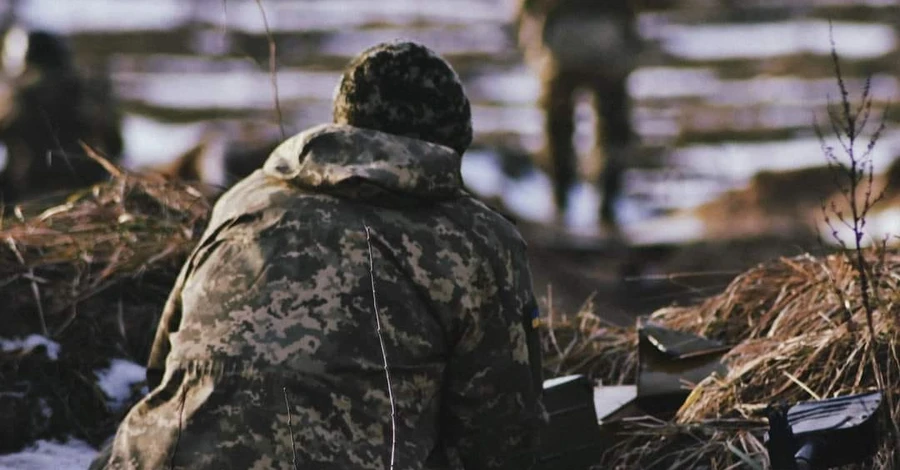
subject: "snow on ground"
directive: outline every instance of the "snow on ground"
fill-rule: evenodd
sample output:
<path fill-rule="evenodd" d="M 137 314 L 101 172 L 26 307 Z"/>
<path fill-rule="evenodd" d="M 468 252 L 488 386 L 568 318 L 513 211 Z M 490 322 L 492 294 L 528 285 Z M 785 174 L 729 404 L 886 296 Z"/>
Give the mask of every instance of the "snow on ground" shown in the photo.
<path fill-rule="evenodd" d="M 141 116 L 128 114 L 123 121 L 123 127 L 122 132 L 126 143 L 127 153 L 126 162 L 129 167 L 136 168 L 146 165 L 163 163 L 171 160 L 200 141 L 205 128 L 203 124 L 175 124 L 165 123 Z"/>
<path fill-rule="evenodd" d="M 821 144 L 818 138 L 813 136 L 781 141 L 759 142 L 725 142 L 713 144 L 701 144 L 686 146 L 675 150 L 670 157 L 673 165 L 695 171 L 726 178 L 735 182 L 737 187 L 748 182 L 753 176 L 762 171 L 786 171 L 826 165 L 827 161 L 823 154 Z M 884 132 L 870 154 L 876 173 L 886 170 L 895 158 L 900 148 L 900 131 L 893 130 Z M 829 135 L 826 139 L 826 145 L 834 147 L 840 160 L 847 164 L 845 153 L 841 150 L 840 143 Z M 857 142 L 856 152 L 865 151 L 869 136 L 864 134 Z"/>
<path fill-rule="evenodd" d="M 0 350 L 5 352 L 9 351 L 24 350 L 30 350 L 43 345 L 46 349 L 47 357 L 53 360 L 57 360 L 59 355 L 60 348 L 59 344 L 41 335 L 33 334 L 23 339 L 0 339 Z"/>
<path fill-rule="evenodd" d="M 622 228 L 632 246 L 663 244 L 677 244 L 693 242 L 703 238 L 705 227 L 703 221 L 692 215 L 679 215 L 648 220 L 628 226 Z"/>
<path fill-rule="evenodd" d="M 517 180 L 507 179 L 504 190 L 504 203 L 518 217 L 531 221 L 548 223 L 552 221 L 555 215 L 555 209 L 553 205 L 551 180 L 542 172 L 534 170 Z"/>
<path fill-rule="evenodd" d="M 110 399 L 110 405 L 116 409 L 120 409 L 131 396 L 131 386 L 146 379 L 146 368 L 130 361 L 122 359 L 113 359 L 108 369 L 100 370 L 94 372 L 98 379 L 98 385 L 106 394 Z"/>
<path fill-rule="evenodd" d="M 204 21 L 233 30 L 261 34 L 265 29 L 257 3 L 251 0 L 235 1 L 209 1 L 201 3 L 178 0 L 81 0 L 77 2 L 61 2 L 57 0 L 29 0 L 22 5 L 20 13 L 29 24 L 62 32 L 152 30 L 173 28 L 191 21 Z M 508 21 L 512 15 L 511 8 L 498 8 L 495 2 L 480 0 L 424 3 L 418 0 L 394 0 L 373 2 L 368 0 L 355 0 L 309 1 L 271 0 L 263 3 L 271 31 L 303 31 L 344 30 L 363 27 L 369 24 L 390 22 L 401 26 L 412 27 L 423 21 L 439 22 L 444 25 L 467 25 L 478 22 L 501 23 Z"/>
<path fill-rule="evenodd" d="M 865 217 L 865 225 L 862 230 L 866 234 L 861 241 L 862 246 L 867 246 L 879 245 L 886 241 L 888 245 L 895 246 L 900 242 L 900 220 L 900 208 L 892 208 L 883 210 L 873 211 Z M 854 246 L 855 235 L 851 229 L 838 221 L 834 221 L 833 227 L 821 220 L 818 227 L 821 237 L 825 242 L 836 246 L 842 243 L 849 248 Z M 847 216 L 847 221 L 852 224 L 852 218 Z"/>
<path fill-rule="evenodd" d="M 752 59 L 759 59 L 803 53 L 826 55 L 830 53 L 829 22 L 821 20 L 799 20 L 781 22 L 740 24 L 668 25 L 662 28 L 663 47 L 669 52 L 679 57 L 692 60 Z M 896 36 L 892 25 L 843 22 L 833 22 L 833 31 L 836 48 L 841 57 L 849 59 L 861 59 L 879 57 L 890 53 L 896 46 Z"/>
<path fill-rule="evenodd" d="M 30 447 L 20 452 L 0 456 L 0 470 L 51 470 L 64 469 L 68 470 L 81 469 L 86 469 L 97 453 L 96 449 L 82 441 L 73 439 L 64 443 L 42 440 L 38 441 Z"/>
<path fill-rule="evenodd" d="M 475 23 L 503 23 L 513 16 L 510 8 L 498 8 L 494 1 L 476 0 L 462 0 L 439 2 L 422 2 L 418 0 L 383 0 L 376 2 L 369 0 L 339 0 L 298 2 L 286 0 L 264 2 L 270 30 L 275 31 L 297 31 L 350 30 L 368 25 L 385 23 L 412 28 L 424 22 L 434 22 L 443 25 L 469 25 Z M 229 29 L 255 33 L 264 32 L 264 26 L 260 18 L 259 7 L 254 1 L 229 1 L 226 13 L 220 8 L 205 8 L 197 10 L 198 15 L 207 21 L 221 23 L 225 17 Z"/>
<path fill-rule="evenodd" d="M 119 95 L 127 99 L 138 99 L 159 106 L 182 109 L 251 109 L 268 110 L 274 105 L 270 83 L 271 77 L 268 71 L 252 70 L 233 70 L 226 73 L 215 71 L 179 71 L 163 72 L 119 73 L 116 77 L 120 90 Z M 278 71 L 279 99 L 283 102 L 307 100 L 329 101 L 341 75 L 336 71 L 325 72 L 283 69 Z"/>
<path fill-rule="evenodd" d="M 62 33 L 71 33 L 79 31 L 124 31 L 168 29 L 184 23 L 190 20 L 191 10 L 180 0 L 163 0 L 141 1 L 95 0 L 72 2 L 60 2 L 56 0 L 30 0 L 22 4 L 17 11 L 26 24 Z"/>

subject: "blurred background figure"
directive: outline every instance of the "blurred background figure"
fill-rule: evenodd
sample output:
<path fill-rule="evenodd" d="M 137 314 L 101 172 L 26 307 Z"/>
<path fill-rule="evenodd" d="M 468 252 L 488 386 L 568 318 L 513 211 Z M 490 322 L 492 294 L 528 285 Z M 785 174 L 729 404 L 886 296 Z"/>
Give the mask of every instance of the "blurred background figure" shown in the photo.
<path fill-rule="evenodd" d="M 575 129 L 575 100 L 577 90 L 582 89 L 591 92 L 596 119 L 592 156 L 601 197 L 599 220 L 605 230 L 615 232 L 617 222 L 615 204 L 621 192 L 624 161 L 635 140 L 626 81 L 635 64 L 642 43 L 636 27 L 636 13 L 631 0 L 519 0 L 517 16 L 518 38 L 527 60 L 540 76 L 540 106 L 544 114 L 542 164 L 552 177 L 554 201 L 558 218 L 563 217 L 568 209 L 570 191 L 578 179 L 578 160 L 573 140 Z"/>
<path fill-rule="evenodd" d="M 85 76 L 79 73 L 70 48 L 65 38 L 46 31 L 26 31 L 13 26 L 3 37 L 3 74 L 6 90 L 0 101 L 0 141 L 5 146 L 6 164 L 0 177 L 0 192 L 4 203 L 11 203 L 45 192 L 86 186 L 104 179 L 108 175 L 102 166 L 86 155 L 78 142 L 83 142 L 111 161 L 117 161 L 122 153 L 123 142 L 120 133 L 119 119 L 110 81 L 104 76 Z"/>

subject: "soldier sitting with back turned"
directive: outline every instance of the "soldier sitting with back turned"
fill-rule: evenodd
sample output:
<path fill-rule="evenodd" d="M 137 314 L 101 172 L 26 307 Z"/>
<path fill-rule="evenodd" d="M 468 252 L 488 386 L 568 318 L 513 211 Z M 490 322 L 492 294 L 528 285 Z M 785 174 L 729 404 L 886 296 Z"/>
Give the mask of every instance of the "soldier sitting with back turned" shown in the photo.
<path fill-rule="evenodd" d="M 631 0 L 519 0 L 517 22 L 519 39 L 527 60 L 539 72 L 541 85 L 540 105 L 544 113 L 544 165 L 553 179 L 555 204 L 561 216 L 568 209 L 569 191 L 577 181 L 577 161 L 573 140 L 575 127 L 574 110 L 574 94 L 579 88 L 592 92 L 597 120 L 593 157 L 600 168 L 597 182 L 601 193 L 600 221 L 602 226 L 615 232 L 618 222 L 614 204 L 620 196 L 625 159 L 635 140 L 631 122 L 629 97 L 626 86 L 626 79 L 635 66 L 641 40 L 636 29 L 636 14 Z"/>
<path fill-rule="evenodd" d="M 78 142 L 83 142 L 112 161 L 117 161 L 122 151 L 119 117 L 112 95 L 111 87 L 101 76 L 90 80 L 78 73 L 68 45 L 64 38 L 47 32 L 35 31 L 28 33 L 16 28 L 11 30 L 4 39 L 4 72 L 8 78 L 11 93 L 0 101 L 0 141 L 7 148 L 6 166 L 0 174 L 0 199 L 6 204 L 51 191 L 89 186 L 106 178 L 108 174 L 101 165 L 86 155 Z M 16 64 L 16 59 L 24 48 L 24 63 Z"/>
<path fill-rule="evenodd" d="M 215 206 L 209 226 L 184 267 L 162 315 L 148 367 L 149 394 L 127 414 L 107 454 L 95 461 L 95 468 L 288 469 L 467 469 L 528 468 L 535 456 L 540 378 L 538 351 L 532 323 L 536 312 L 524 243 L 513 225 L 462 190 L 460 159 L 472 140 L 470 105 L 454 70 L 430 50 L 416 43 L 400 42 L 377 45 L 350 62 L 335 94 L 334 123 L 315 127 L 287 140 L 274 151 L 265 165 L 224 194 Z"/>

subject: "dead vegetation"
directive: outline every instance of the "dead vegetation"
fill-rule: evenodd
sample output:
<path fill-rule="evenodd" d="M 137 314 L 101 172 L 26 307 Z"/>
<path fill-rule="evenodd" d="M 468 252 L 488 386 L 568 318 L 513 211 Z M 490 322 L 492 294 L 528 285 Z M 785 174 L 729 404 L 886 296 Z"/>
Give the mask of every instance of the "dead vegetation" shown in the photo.
<path fill-rule="evenodd" d="M 769 405 L 821 399 L 879 390 L 885 393 L 886 412 L 882 424 L 882 442 L 876 457 L 856 467 L 885 470 L 900 466 L 900 406 L 896 394 L 900 387 L 900 356 L 896 353 L 900 335 L 900 252 L 887 250 L 887 239 L 865 248 L 867 221 L 873 207 L 888 195 L 900 167 L 896 162 L 883 178 L 876 178 L 871 153 L 886 125 L 876 119 L 868 80 L 856 105 L 852 103 L 832 40 L 832 62 L 841 100 L 829 110 L 829 126 L 837 143 L 831 145 L 817 126 L 828 170 L 800 171 L 792 176 L 813 180 L 811 197 L 800 197 L 803 209 L 786 215 L 803 220 L 812 200 L 820 199 L 819 214 L 842 250 L 823 257 L 804 255 L 764 263 L 736 277 L 724 291 L 692 307 L 663 308 L 650 317 L 665 327 L 699 334 L 734 346 L 722 359 L 728 370 L 723 375 L 714 374 L 697 384 L 672 421 L 642 418 L 620 422 L 617 445 L 606 454 L 600 468 L 633 469 L 699 469 L 770 468 L 763 437 L 768 425 L 766 413 Z M 557 327 L 548 322 L 547 349 L 557 357 L 548 362 L 560 373 L 586 372 L 614 384 L 634 381 L 637 343 L 634 331 L 604 327 L 589 314 L 583 314 Z M 763 209 L 767 193 L 773 202 L 789 199 L 790 194 L 778 194 L 796 185 L 766 184 L 766 177 L 756 179 L 755 193 L 731 199 Z M 560 335 L 574 339 L 566 349 L 556 348 Z M 838 234 L 843 227 L 853 237 L 849 242 Z M 874 130 L 865 138 L 866 126 L 874 122 Z M 831 179 L 832 187 L 821 186 L 825 178 Z M 724 208 L 731 213 L 745 204 Z M 771 206 L 765 213 L 784 211 Z"/>
<path fill-rule="evenodd" d="M 721 293 L 691 307 L 665 308 L 650 317 L 665 326 L 717 339 L 735 346 L 724 358 L 729 371 L 724 377 L 713 376 L 699 384 L 671 423 L 648 418 L 624 422 L 620 431 L 621 441 L 608 455 L 600 468 L 645 469 L 693 468 L 767 468 L 768 458 L 761 438 L 767 427 L 764 411 L 769 404 L 782 401 L 790 403 L 875 390 L 879 385 L 869 357 L 874 354 L 887 389 L 900 390 L 900 359 L 896 352 L 900 334 L 900 253 L 870 250 L 866 253 L 879 295 L 874 314 L 874 337 L 866 326 L 866 310 L 860 302 L 860 285 L 854 264 L 841 254 L 818 259 L 807 255 L 767 262 L 740 275 Z M 561 374 L 580 372 L 604 379 L 604 383 L 634 383 L 636 358 L 636 336 L 633 330 L 606 326 L 591 314 L 585 314 L 548 324 L 545 339 L 548 369 Z M 887 433 L 873 469 L 890 469 L 897 449 Z M 894 402 L 890 411 L 895 421 L 900 417 L 900 407 Z"/>
<path fill-rule="evenodd" d="M 131 175 L 111 167 L 113 180 L 75 194 L 51 206 L 41 205 L 5 207 L 0 232 L 0 300 L 2 307 L 3 339 L 22 339 L 37 334 L 59 344 L 59 356 L 55 361 L 44 347 L 0 347 L 0 422 L 9 423 L 0 434 L 0 451 L 10 451 L 38 438 L 72 435 L 96 444 L 113 433 L 119 412 L 108 405 L 108 399 L 97 384 L 96 371 L 108 367 L 112 358 L 124 358 L 143 365 L 162 306 L 198 231 L 204 227 L 210 203 L 194 188 L 153 175 Z"/>

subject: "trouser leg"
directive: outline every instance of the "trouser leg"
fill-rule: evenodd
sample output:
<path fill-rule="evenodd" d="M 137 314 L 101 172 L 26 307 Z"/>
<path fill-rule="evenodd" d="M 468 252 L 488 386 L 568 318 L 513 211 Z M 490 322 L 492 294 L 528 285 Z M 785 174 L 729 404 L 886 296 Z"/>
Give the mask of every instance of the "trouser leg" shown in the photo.
<path fill-rule="evenodd" d="M 574 184 L 576 179 L 577 163 L 573 142 L 573 136 L 575 128 L 574 117 L 574 96 L 575 82 L 573 78 L 564 73 L 558 71 L 546 75 L 542 81 L 542 87 L 541 106 L 544 114 L 544 168 L 549 172 L 553 182 L 554 202 L 559 213 L 564 214 L 568 206 L 568 192 Z"/>
<path fill-rule="evenodd" d="M 618 221 L 615 212 L 615 202 L 619 199 L 622 189 L 622 179 L 626 163 L 627 155 L 634 140 L 634 133 L 631 123 L 630 102 L 625 79 L 595 82 L 594 92 L 595 108 L 598 116 L 596 133 L 595 153 L 605 155 L 597 183 L 601 192 L 600 221 L 603 226 L 614 227 Z"/>

